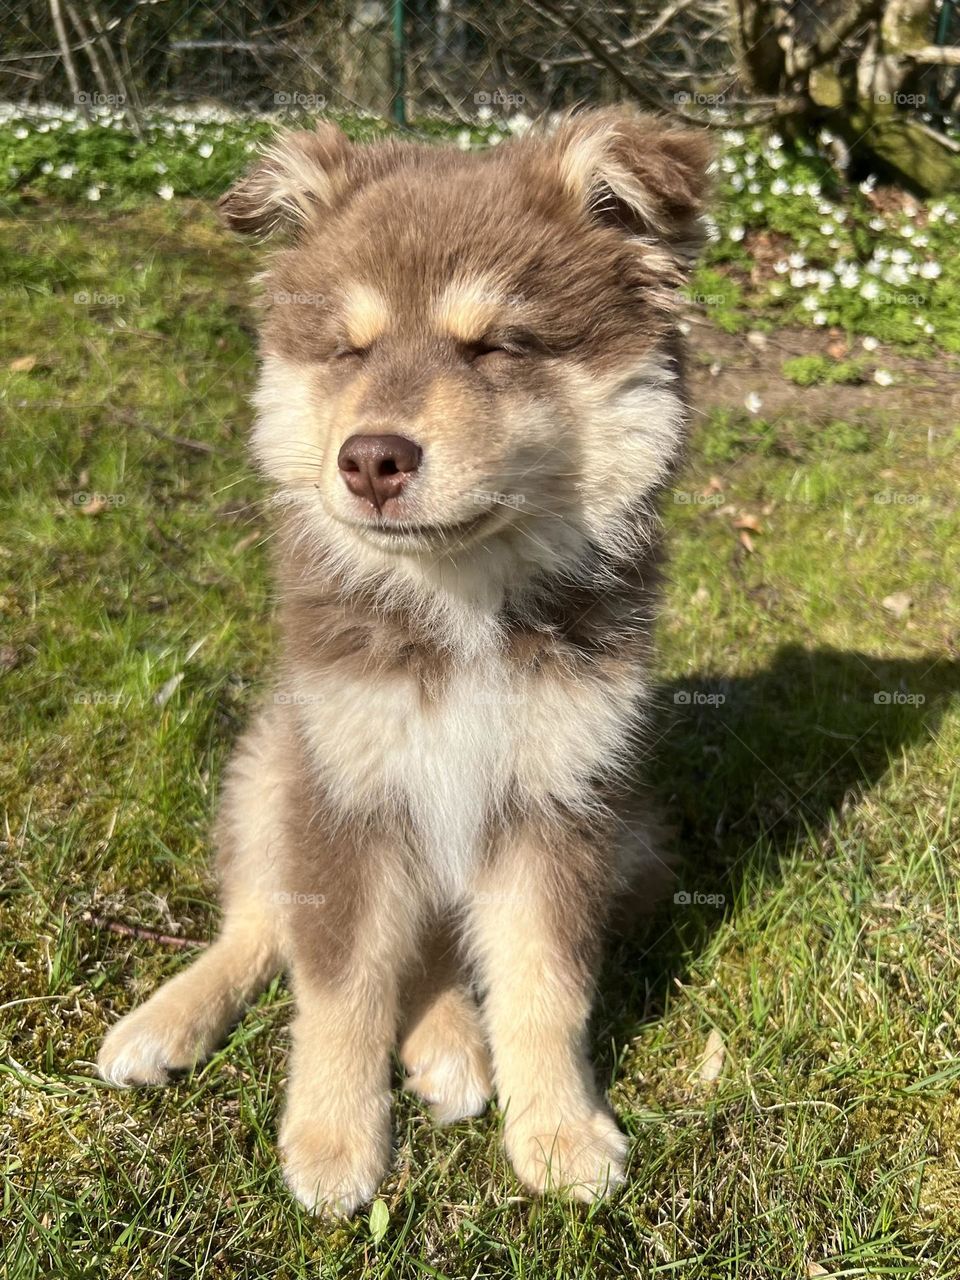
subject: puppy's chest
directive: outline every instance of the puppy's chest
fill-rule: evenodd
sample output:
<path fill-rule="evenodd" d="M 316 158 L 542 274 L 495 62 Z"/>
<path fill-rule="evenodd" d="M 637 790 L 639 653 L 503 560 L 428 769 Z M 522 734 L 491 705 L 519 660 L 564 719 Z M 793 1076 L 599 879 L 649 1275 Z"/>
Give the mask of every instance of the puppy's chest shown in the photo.
<path fill-rule="evenodd" d="M 329 796 L 345 816 L 401 807 L 412 823 L 418 849 L 449 893 L 456 895 L 467 883 L 489 821 L 495 820 L 507 795 L 534 806 L 556 799 L 575 806 L 582 800 L 590 777 L 621 749 L 631 711 L 629 690 L 600 681 L 582 681 L 521 669 L 499 655 L 480 658 L 449 673 L 441 688 L 429 695 L 413 676 L 394 673 L 366 678 L 320 673 L 310 681 L 308 696 L 300 700 L 299 715 Z"/>

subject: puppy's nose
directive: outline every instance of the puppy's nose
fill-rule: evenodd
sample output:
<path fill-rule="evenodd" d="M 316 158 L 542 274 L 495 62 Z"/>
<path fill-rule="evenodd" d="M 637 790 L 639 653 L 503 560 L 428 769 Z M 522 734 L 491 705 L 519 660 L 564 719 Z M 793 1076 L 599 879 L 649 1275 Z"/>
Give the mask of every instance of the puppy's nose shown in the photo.
<path fill-rule="evenodd" d="M 364 435 L 356 434 L 347 439 L 339 451 L 338 466 L 349 489 L 355 494 L 366 499 L 380 511 L 388 500 L 399 495 L 408 477 L 418 470 L 423 452 L 414 441 L 399 435 Z"/>

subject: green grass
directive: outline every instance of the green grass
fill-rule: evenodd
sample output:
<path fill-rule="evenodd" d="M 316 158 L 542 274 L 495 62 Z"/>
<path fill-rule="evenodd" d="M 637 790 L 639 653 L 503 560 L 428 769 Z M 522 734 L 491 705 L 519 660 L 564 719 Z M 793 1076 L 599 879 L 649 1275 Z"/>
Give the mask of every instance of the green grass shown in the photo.
<path fill-rule="evenodd" d="M 248 285 L 252 255 L 219 234 L 205 205 L 174 201 L 137 212 L 23 207 L 2 225 L 4 295 L 2 607 L 4 848 L 0 852 L 0 1136 L 3 1274 L 13 1277 L 382 1276 L 782 1278 L 808 1275 L 941 1278 L 960 1274 L 960 1085 L 956 759 L 960 753 L 957 476 L 960 442 L 954 419 L 922 424 L 903 411 L 863 422 L 702 414 L 689 466 L 666 510 L 673 565 L 661 631 L 659 712 L 649 766 L 671 818 L 683 889 L 701 901 L 670 903 L 610 952 L 593 1029 L 601 1079 L 633 1141 L 628 1186 L 619 1202 L 592 1211 L 528 1198 L 514 1181 L 497 1140 L 498 1114 L 439 1131 L 411 1099 L 397 1097 L 397 1156 L 375 1216 L 328 1227 L 305 1216 L 284 1193 L 273 1144 L 287 1058 L 288 993 L 275 984 L 209 1065 L 170 1089 L 118 1094 L 97 1082 L 91 1065 L 106 1025 L 188 961 L 185 954 L 91 928 L 86 910 L 200 938 L 216 928 L 206 835 L 223 764 L 270 665 L 269 517 L 243 457 L 254 365 Z M 703 1081 L 698 1067 L 712 1031 L 726 1051 L 718 1079 Z M 882 601 L 904 590 L 913 606 L 898 619 Z M 751 553 L 736 524 L 754 516 Z"/>

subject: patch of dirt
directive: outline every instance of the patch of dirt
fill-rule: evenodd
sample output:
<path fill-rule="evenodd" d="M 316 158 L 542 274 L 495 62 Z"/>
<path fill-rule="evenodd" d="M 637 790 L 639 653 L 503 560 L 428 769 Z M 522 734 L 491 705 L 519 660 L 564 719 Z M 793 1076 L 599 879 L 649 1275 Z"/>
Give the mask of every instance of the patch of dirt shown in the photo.
<path fill-rule="evenodd" d="M 758 417 L 770 421 L 791 417 L 817 421 L 888 421 L 899 426 L 925 430 L 957 426 L 960 422 L 960 360 L 945 354 L 929 361 L 913 358 L 881 345 L 875 351 L 865 351 L 857 339 L 847 351 L 843 335 L 834 330 L 780 329 L 768 334 L 726 334 L 701 317 L 689 315 L 688 374 L 694 407 L 701 412 L 717 408 L 743 410 L 749 394 L 759 397 Z M 799 387 L 783 376 L 782 365 L 789 358 L 814 355 L 862 364 L 865 380 L 860 384 Z M 888 370 L 894 379 L 891 386 L 878 385 L 873 376 L 875 369 Z"/>

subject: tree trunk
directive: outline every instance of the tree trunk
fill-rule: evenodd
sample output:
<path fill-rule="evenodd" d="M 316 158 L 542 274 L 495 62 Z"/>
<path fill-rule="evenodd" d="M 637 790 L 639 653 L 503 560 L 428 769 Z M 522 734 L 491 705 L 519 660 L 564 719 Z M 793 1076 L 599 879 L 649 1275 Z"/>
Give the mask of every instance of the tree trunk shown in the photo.
<path fill-rule="evenodd" d="M 932 42 L 936 7 L 934 0 L 842 0 L 820 6 L 813 20 L 804 15 L 805 6 L 768 0 L 730 0 L 741 77 L 750 91 L 770 97 L 801 97 L 809 101 L 809 110 L 784 124 L 796 136 L 826 124 L 845 144 L 852 163 L 863 169 L 879 169 L 928 194 L 960 189 L 960 166 L 955 145 L 923 122 L 918 114 L 926 102 L 919 82 L 924 66 L 938 55 Z"/>

